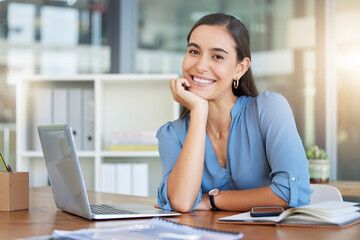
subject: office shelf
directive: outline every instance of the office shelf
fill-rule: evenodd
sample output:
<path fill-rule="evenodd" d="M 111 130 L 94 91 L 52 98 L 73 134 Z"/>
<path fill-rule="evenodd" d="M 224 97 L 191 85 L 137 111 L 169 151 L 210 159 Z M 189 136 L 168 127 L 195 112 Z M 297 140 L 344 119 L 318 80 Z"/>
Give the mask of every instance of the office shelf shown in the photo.
<path fill-rule="evenodd" d="M 44 165 L 43 155 L 38 141 L 37 125 L 69 123 L 75 132 L 74 136 L 80 162 L 86 185 L 89 190 L 101 190 L 102 182 L 102 173 L 101 168 L 104 163 L 137 163 L 146 162 L 151 165 L 149 175 L 152 188 L 159 183 L 161 175 L 161 166 L 158 151 L 110 151 L 114 143 L 113 137 L 114 133 L 130 131 L 137 132 L 144 132 L 154 134 L 159 127 L 165 123 L 176 119 L 179 115 L 180 105 L 173 101 L 168 85 L 169 80 L 178 76 L 174 74 L 83 74 L 85 75 L 65 76 L 57 77 L 36 75 L 27 77 L 18 81 L 16 90 L 17 118 L 16 134 L 17 152 L 16 167 L 17 171 L 30 171 L 30 186 L 40 186 L 47 185 L 47 174 Z M 75 104 L 70 100 L 71 91 L 76 96 L 76 90 L 81 96 L 81 111 L 70 111 Z M 71 120 L 77 113 L 81 119 L 81 123 L 78 127 L 71 125 Z M 47 98 L 37 94 L 42 91 L 48 91 Z M 150 195 L 155 195 L 156 189 L 150 189 Z M 56 111 L 65 111 L 66 108 L 66 114 L 60 114 Z M 90 93 L 90 98 L 85 98 L 86 92 Z M 58 114 L 64 119 L 56 119 Z M 43 109 L 43 105 L 49 109 Z"/>
<path fill-rule="evenodd" d="M 110 157 L 114 158 L 119 157 L 150 157 L 148 158 L 155 157 L 159 157 L 159 155 L 158 151 L 105 151 L 101 152 L 101 157 Z"/>
<path fill-rule="evenodd" d="M 43 157 L 43 153 L 40 151 L 24 151 L 21 156 L 23 158 L 38 158 Z"/>
<path fill-rule="evenodd" d="M 42 158 L 43 156 L 43 152 L 41 151 L 25 151 L 22 153 L 22 157 L 25 158 Z M 95 156 L 95 152 L 93 151 L 77 151 L 77 154 L 79 158 L 84 158 L 86 157 L 90 158 L 94 158 Z"/>

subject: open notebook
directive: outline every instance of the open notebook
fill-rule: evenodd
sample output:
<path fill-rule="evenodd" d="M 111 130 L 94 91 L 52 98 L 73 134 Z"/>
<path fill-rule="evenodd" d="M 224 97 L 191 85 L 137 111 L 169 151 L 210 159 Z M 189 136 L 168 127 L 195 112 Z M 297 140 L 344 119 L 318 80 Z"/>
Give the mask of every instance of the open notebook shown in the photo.
<path fill-rule="evenodd" d="M 147 217 L 166 216 L 173 216 L 180 215 L 180 213 L 160 210 L 155 208 L 143 205 L 130 203 L 128 204 L 118 204 L 114 205 L 104 204 L 89 204 L 85 186 L 83 179 L 72 133 L 70 125 L 48 125 L 46 126 L 38 126 L 38 130 L 48 173 L 55 202 L 58 209 L 89 219 L 108 219 L 131 218 Z"/>
<path fill-rule="evenodd" d="M 347 227 L 360 222 L 360 208 L 358 203 L 337 201 L 326 201 L 295 208 L 289 208 L 277 217 L 251 217 L 249 212 L 230 216 L 218 219 L 218 222 L 227 223 L 251 224 L 272 225 L 277 225 L 284 226 L 282 225 L 297 226 L 330 226 Z"/>

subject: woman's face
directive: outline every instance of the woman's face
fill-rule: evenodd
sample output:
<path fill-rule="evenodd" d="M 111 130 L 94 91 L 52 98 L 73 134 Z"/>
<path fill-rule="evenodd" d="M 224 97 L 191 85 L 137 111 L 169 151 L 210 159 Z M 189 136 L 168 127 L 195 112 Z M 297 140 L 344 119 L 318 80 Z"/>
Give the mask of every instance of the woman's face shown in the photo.
<path fill-rule="evenodd" d="M 210 100 L 218 99 L 218 97 L 233 97 L 232 88 L 233 80 L 241 78 L 241 63 L 237 61 L 236 46 L 234 40 L 225 27 L 220 26 L 200 25 L 192 32 L 190 37 L 186 55 L 183 61 L 183 76 L 190 82 L 191 86 L 188 90 L 205 99 Z"/>

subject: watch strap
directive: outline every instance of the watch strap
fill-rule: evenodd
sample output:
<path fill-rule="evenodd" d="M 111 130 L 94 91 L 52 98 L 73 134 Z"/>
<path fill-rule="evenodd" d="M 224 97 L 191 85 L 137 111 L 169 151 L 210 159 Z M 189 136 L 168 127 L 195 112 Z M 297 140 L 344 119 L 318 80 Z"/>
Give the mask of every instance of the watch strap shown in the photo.
<path fill-rule="evenodd" d="M 218 210 L 215 205 L 214 196 L 213 195 L 209 195 L 210 203 L 212 207 L 212 210 Z"/>

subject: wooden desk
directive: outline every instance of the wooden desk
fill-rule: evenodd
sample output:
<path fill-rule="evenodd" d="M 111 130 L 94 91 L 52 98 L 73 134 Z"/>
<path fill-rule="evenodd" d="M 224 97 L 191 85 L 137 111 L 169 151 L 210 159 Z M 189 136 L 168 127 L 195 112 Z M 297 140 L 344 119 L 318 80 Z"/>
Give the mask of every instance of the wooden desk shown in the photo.
<path fill-rule="evenodd" d="M 67 230 L 75 230 L 83 228 L 98 228 L 106 225 L 114 225 L 119 224 L 125 220 L 92 221 L 63 212 L 57 211 L 54 202 L 50 187 L 43 187 L 41 188 L 30 188 L 30 209 L 24 211 L 4 212 L 0 212 L 0 239 L 9 239 L 22 238 L 46 235 L 50 235 L 54 229 Z M 220 224 L 215 222 L 218 218 L 234 214 L 237 212 L 213 211 L 196 211 L 173 217 L 168 217 L 167 219 L 183 224 L 199 227 L 232 232 L 240 232 L 244 233 L 244 239 L 311 239 L 319 240 L 324 239 L 328 240 L 351 239 L 360 239 L 360 224 L 345 229 L 329 228 L 306 228 L 286 227 L 264 226 L 255 226 L 231 224 Z M 152 206 L 155 202 L 155 198 L 127 196 L 112 194 L 89 192 L 89 198 L 91 202 L 98 203 L 102 202 L 111 203 L 120 203 L 127 201 L 144 204 Z"/>
<path fill-rule="evenodd" d="M 327 184 L 334 186 L 339 189 L 340 193 L 341 191 L 342 196 L 359 197 L 360 197 L 360 181 L 338 181 L 334 182 L 331 182 Z"/>

